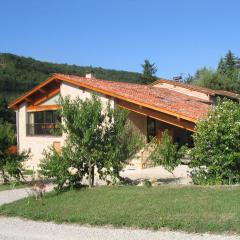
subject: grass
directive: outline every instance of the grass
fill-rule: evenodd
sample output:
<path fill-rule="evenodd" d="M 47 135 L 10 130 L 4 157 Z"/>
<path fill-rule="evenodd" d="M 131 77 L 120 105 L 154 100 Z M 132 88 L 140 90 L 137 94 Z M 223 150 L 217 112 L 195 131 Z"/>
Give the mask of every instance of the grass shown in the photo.
<path fill-rule="evenodd" d="M 240 187 L 180 187 L 166 186 L 151 188 L 129 186 L 119 187 L 101 187 L 90 189 L 73 190 L 59 194 L 53 193 L 46 194 L 43 201 L 28 198 L 0 207 L 0 215 L 17 216 L 28 218 L 35 220 L 54 221 L 59 223 L 66 222 L 96 225 L 112 225 L 116 227 L 130 227 L 155 229 L 166 228 L 174 230 L 182 230 L 190 232 L 221 232 L 240 233 Z"/>

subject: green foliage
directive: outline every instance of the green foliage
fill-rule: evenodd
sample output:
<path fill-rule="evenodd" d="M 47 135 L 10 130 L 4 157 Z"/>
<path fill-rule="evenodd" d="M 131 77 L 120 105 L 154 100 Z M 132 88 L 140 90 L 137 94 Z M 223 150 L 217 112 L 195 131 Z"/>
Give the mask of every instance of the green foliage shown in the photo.
<path fill-rule="evenodd" d="M 56 190 L 59 191 L 66 185 L 72 187 L 79 183 L 83 176 L 84 175 L 78 175 L 82 173 L 79 170 L 78 174 L 72 174 L 70 170 L 70 168 L 74 168 L 75 167 L 80 168 L 81 166 L 80 164 L 76 164 L 76 160 L 74 161 L 73 157 L 68 155 L 72 152 L 68 150 L 69 146 L 67 143 L 65 147 L 64 145 L 61 150 L 61 153 L 57 153 L 53 147 L 52 147 L 48 150 L 44 151 L 44 158 L 41 162 L 39 166 L 40 168 L 39 173 L 45 176 L 50 179 L 52 179 L 53 183 L 56 184 Z"/>
<path fill-rule="evenodd" d="M 148 188 L 152 187 L 152 184 L 150 180 L 146 179 L 144 179 L 143 184 L 144 186 Z"/>
<path fill-rule="evenodd" d="M 191 165 L 194 169 L 192 173 L 193 181 L 197 184 L 231 184 L 240 182 L 240 119 L 240 107 L 238 103 L 227 100 L 222 101 L 218 100 L 217 106 L 212 108 L 209 112 L 208 118 L 202 120 L 197 124 L 196 131 L 193 136 L 195 146 L 191 151 L 191 156 L 192 158 Z"/>
<path fill-rule="evenodd" d="M 219 89 L 224 90 L 240 93 L 240 78 L 239 59 L 236 57 L 234 55 L 231 51 L 229 51 L 224 58 L 221 58 L 218 65 L 217 71 L 212 70 L 207 68 L 199 69 L 193 79 L 192 83 L 207 88 L 219 90 Z"/>
<path fill-rule="evenodd" d="M 229 50 L 224 59 L 225 73 L 229 78 L 232 78 L 234 73 L 235 68 L 237 61 L 237 59 L 231 51 Z"/>
<path fill-rule="evenodd" d="M 4 64 L 0 65 L 0 96 L 5 96 L 8 101 L 22 94 L 38 84 L 54 73 L 59 73 L 76 75 L 83 76 L 88 72 L 94 72 L 97 78 L 116 81 L 135 82 L 139 82 L 141 74 L 132 72 L 111 70 L 98 67 L 97 68 L 90 66 L 82 67 L 75 65 L 61 64 L 57 64 L 45 62 L 38 61 L 32 58 L 28 58 L 15 55 L 14 54 L 0 53 L 0 62 L 4 62 Z"/>
<path fill-rule="evenodd" d="M 199 86 L 208 88 L 213 89 L 225 89 L 224 83 L 225 85 L 224 77 L 220 75 L 216 72 L 212 70 L 205 68 L 202 69 L 198 70 L 194 78 L 194 82 L 193 83 Z"/>
<path fill-rule="evenodd" d="M 1 123 L 3 124 L 0 124 L 0 156 L 4 156 L 5 153 L 6 155 L 6 150 L 12 145 L 14 144 L 14 138 L 15 140 L 14 132 L 11 127 L 10 124 L 5 123 Z"/>
<path fill-rule="evenodd" d="M 155 165 L 161 165 L 170 172 L 172 172 L 180 163 L 180 154 L 179 156 L 177 145 L 173 143 L 172 139 L 169 135 L 167 130 L 165 130 L 162 135 L 160 142 L 159 141 L 158 143 L 156 139 L 153 139 L 153 150 L 149 158 L 151 160 L 152 160 Z"/>
<path fill-rule="evenodd" d="M 220 58 L 220 60 L 218 64 L 217 72 L 222 75 L 225 75 L 226 73 L 226 66 L 225 62 L 223 58 Z"/>
<path fill-rule="evenodd" d="M 141 142 L 136 134 L 134 134 L 127 120 L 127 111 L 115 108 L 113 109 L 109 106 L 104 109 L 98 96 L 93 95 L 92 97 L 83 101 L 79 98 L 72 100 L 68 97 L 60 100 L 62 108 L 60 115 L 62 116 L 62 129 L 67 138 L 64 146 L 60 154 L 57 153 L 52 149 L 45 154 L 45 158 L 41 164 L 41 173 L 48 177 L 54 178 L 60 190 L 64 184 L 73 185 L 80 182 L 84 176 L 88 176 L 89 187 L 92 187 L 94 183 L 94 170 L 98 171 L 100 178 L 105 178 L 108 174 L 114 178 L 119 177 L 119 172 L 122 168 L 125 161 L 139 149 Z"/>
<path fill-rule="evenodd" d="M 5 182 L 9 182 L 9 177 L 12 177 L 18 180 L 22 177 L 23 166 L 23 162 L 29 157 L 29 152 L 16 153 L 12 153 L 9 149 L 15 142 L 15 136 L 14 132 L 11 127 L 12 126 L 7 123 L 0 123 L 0 171 L 3 178 Z"/>
<path fill-rule="evenodd" d="M 147 84 L 149 84 L 155 81 L 156 81 L 157 77 L 156 79 L 155 73 L 157 72 L 157 68 L 156 68 L 155 64 L 152 64 L 148 61 L 150 60 L 145 59 L 144 62 L 144 64 L 142 64 L 143 69 L 142 78 L 141 76 L 142 82 L 142 83 Z"/>
<path fill-rule="evenodd" d="M 8 104 L 6 98 L 0 96 L 0 123 L 3 122 L 8 122 L 14 124 L 15 122 L 15 112 L 11 109 L 8 108 Z"/>

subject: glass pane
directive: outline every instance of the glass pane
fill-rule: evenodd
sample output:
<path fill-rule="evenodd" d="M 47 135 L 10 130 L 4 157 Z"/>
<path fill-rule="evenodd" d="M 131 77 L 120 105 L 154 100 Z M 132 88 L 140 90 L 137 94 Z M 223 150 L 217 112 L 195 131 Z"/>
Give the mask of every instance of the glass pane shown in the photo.
<path fill-rule="evenodd" d="M 44 112 L 35 112 L 35 123 L 44 123 Z"/>
<path fill-rule="evenodd" d="M 156 135 L 156 122 L 155 120 L 151 118 L 147 118 L 147 137 L 149 142 L 153 137 L 157 136 Z"/>
<path fill-rule="evenodd" d="M 33 112 L 29 112 L 28 115 L 28 124 L 34 124 L 34 113 Z"/>
<path fill-rule="evenodd" d="M 45 123 L 53 123 L 53 111 L 46 111 L 45 114 Z"/>
<path fill-rule="evenodd" d="M 55 134 L 59 136 L 61 135 L 61 133 L 56 123 L 61 119 L 57 112 L 58 111 L 54 111 L 50 110 L 52 111 L 45 111 L 30 113 L 27 114 L 27 126 L 26 124 L 27 130 L 27 135 L 53 135 Z"/>

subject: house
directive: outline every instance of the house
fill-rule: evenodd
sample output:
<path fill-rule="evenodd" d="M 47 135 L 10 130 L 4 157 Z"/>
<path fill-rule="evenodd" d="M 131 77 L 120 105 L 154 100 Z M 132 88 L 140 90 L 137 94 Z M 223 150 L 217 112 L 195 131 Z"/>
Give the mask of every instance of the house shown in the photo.
<path fill-rule="evenodd" d="M 57 101 L 60 95 L 64 97 L 69 95 L 73 98 L 77 96 L 83 99 L 90 97 L 92 92 L 98 94 L 104 106 L 109 103 L 113 106 L 119 106 L 129 110 L 129 119 L 141 133 L 144 137 L 145 141 L 154 136 L 160 139 L 162 131 L 168 129 L 174 141 L 180 144 L 191 143 L 192 139 L 191 136 L 194 131 L 195 125 L 198 120 L 206 116 L 210 105 L 214 104 L 217 96 L 238 99 L 238 95 L 224 91 L 217 91 L 176 82 L 169 80 L 160 79 L 150 85 L 145 85 L 96 79 L 92 74 L 88 74 L 84 77 L 60 74 L 53 74 L 52 76 L 12 102 L 9 107 L 15 109 L 16 113 L 18 151 L 30 148 L 32 157 L 27 163 L 27 167 L 36 168 L 42 157 L 43 150 L 52 145 L 59 151 L 64 143 L 64 136 L 60 135 L 56 123 L 58 119 L 57 110 L 59 107 Z"/>

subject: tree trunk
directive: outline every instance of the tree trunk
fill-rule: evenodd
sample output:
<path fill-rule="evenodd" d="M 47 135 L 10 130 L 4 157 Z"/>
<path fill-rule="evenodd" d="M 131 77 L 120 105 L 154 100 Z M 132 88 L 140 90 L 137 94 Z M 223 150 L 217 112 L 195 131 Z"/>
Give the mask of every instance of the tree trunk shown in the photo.
<path fill-rule="evenodd" d="M 89 161 L 89 165 L 88 163 L 89 167 L 88 165 L 89 170 L 88 168 L 89 174 L 88 178 L 89 184 L 89 188 L 92 188 L 92 167 L 90 159 Z"/>
<path fill-rule="evenodd" d="M 2 170 L 2 176 L 4 185 L 5 183 L 6 185 L 9 181 L 5 174 L 5 172 L 6 171 Z"/>
<path fill-rule="evenodd" d="M 94 186 L 94 164 L 92 167 L 91 179 L 92 187 Z"/>

